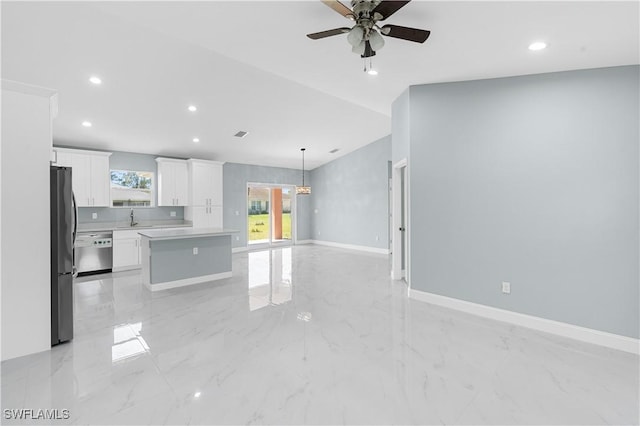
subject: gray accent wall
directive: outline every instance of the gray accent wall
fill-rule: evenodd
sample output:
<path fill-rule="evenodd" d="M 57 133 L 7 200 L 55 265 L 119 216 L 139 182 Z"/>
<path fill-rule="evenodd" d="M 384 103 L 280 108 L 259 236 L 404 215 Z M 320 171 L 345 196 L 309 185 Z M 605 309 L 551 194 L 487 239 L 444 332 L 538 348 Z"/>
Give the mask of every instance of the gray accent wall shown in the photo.
<path fill-rule="evenodd" d="M 389 249 L 389 162 L 391 158 L 391 136 L 387 136 L 311 171 L 312 196 L 312 223 L 313 239 L 317 240 L 382 249 Z"/>
<path fill-rule="evenodd" d="M 110 168 L 117 170 L 149 171 L 154 173 L 154 187 L 154 201 L 156 207 L 135 207 L 135 221 L 176 220 L 184 220 L 184 208 L 175 206 L 161 207 L 157 207 L 157 165 L 155 159 L 160 156 L 154 155 L 124 152 L 115 151 L 110 157 Z M 131 208 L 83 207 L 78 209 L 78 217 L 79 223 L 87 223 L 116 222 L 128 220 Z M 93 213 L 99 214 L 97 219 L 92 218 Z M 170 212 L 175 212 L 176 216 L 172 217 Z M 70 148 L 77 149 L 75 146 Z"/>
<path fill-rule="evenodd" d="M 639 296 L 639 66 L 627 66 L 477 81 L 416 86 L 410 88 L 410 109 L 394 109 L 394 114 L 408 114 L 410 130 L 411 264 L 410 285 L 418 290 L 635 338 L 640 337 Z M 511 283 L 511 295 L 500 293 L 503 280 Z M 394 124 L 408 119 L 394 116 Z"/>
<path fill-rule="evenodd" d="M 224 207 L 223 218 L 224 228 L 238 230 L 240 234 L 234 234 L 231 245 L 235 248 L 247 247 L 247 183 L 257 183 L 287 185 L 302 185 L 302 170 L 231 163 L 225 163 L 223 167 L 223 192 L 224 196 L 223 203 Z M 313 187 L 311 196 L 296 196 L 296 240 L 307 240 L 311 238 L 310 208 L 313 195 Z M 305 181 L 309 181 L 310 177 L 308 170 L 305 174 Z"/>

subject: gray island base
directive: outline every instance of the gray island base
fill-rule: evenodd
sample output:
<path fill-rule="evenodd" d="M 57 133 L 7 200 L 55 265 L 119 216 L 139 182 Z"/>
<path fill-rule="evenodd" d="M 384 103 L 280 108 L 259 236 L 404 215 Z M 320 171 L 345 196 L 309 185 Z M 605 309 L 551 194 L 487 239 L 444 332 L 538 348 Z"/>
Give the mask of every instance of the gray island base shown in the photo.
<path fill-rule="evenodd" d="M 232 234 L 238 232 L 234 230 L 215 228 L 185 228 L 170 230 L 148 230 L 140 231 L 142 248 L 142 272 L 143 282 L 148 289 L 155 291 L 212 281 L 232 277 Z"/>

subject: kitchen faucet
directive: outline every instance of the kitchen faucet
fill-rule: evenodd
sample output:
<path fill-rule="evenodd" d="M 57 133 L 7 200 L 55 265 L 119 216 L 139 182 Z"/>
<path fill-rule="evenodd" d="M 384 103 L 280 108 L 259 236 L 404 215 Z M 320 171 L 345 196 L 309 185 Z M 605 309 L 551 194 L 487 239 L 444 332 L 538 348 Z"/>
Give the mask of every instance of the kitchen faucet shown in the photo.
<path fill-rule="evenodd" d="M 134 211 L 132 207 L 130 214 L 130 226 L 132 227 L 138 224 L 137 222 L 134 222 Z"/>

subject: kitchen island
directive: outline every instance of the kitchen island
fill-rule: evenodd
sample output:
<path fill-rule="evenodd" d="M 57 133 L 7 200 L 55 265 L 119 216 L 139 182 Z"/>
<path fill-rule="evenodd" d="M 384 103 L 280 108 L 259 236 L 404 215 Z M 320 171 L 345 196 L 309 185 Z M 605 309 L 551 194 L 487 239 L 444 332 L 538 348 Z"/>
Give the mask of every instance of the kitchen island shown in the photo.
<path fill-rule="evenodd" d="M 231 241 L 232 235 L 239 231 L 219 228 L 185 228 L 168 230 L 146 230 L 140 231 L 142 256 L 142 272 L 143 282 L 151 291 L 155 291 L 212 281 L 232 277 L 232 248 Z"/>

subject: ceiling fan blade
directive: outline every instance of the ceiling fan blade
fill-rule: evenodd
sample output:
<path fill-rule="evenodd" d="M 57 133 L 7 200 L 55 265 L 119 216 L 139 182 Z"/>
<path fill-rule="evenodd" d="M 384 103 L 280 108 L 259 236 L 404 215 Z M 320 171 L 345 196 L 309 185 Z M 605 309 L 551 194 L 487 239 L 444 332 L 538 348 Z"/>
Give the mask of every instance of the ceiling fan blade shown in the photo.
<path fill-rule="evenodd" d="M 420 43 L 424 43 L 430 35 L 430 31 L 400 26 L 392 25 L 386 25 L 381 28 L 381 33 L 387 36 Z"/>
<path fill-rule="evenodd" d="M 338 0 L 321 0 L 324 4 L 331 8 L 345 17 L 349 19 L 354 20 L 355 18 L 352 10 Z"/>
<path fill-rule="evenodd" d="M 338 28 L 324 31 L 310 34 L 307 34 L 307 37 L 314 40 L 320 39 L 336 35 L 347 33 L 350 31 L 350 28 L 342 27 L 344 28 Z"/>
<path fill-rule="evenodd" d="M 384 20 L 389 17 L 396 12 L 412 0 L 405 0 L 401 1 L 397 0 L 383 0 L 372 10 L 371 14 L 378 13 L 383 17 L 378 20 Z"/>
<path fill-rule="evenodd" d="M 367 39 L 365 42 L 365 47 L 364 54 L 361 55 L 362 58 L 366 58 L 371 57 L 376 55 L 376 52 L 372 49 L 369 41 Z"/>

